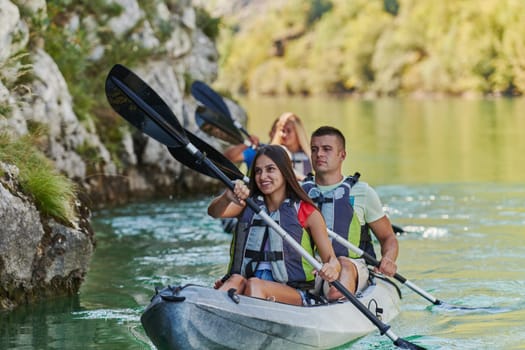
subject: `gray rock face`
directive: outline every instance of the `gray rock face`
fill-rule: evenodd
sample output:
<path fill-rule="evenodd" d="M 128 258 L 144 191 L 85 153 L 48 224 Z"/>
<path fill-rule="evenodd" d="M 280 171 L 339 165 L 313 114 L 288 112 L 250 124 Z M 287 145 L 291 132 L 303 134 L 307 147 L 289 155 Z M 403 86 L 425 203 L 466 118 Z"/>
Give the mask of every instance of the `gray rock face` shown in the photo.
<path fill-rule="evenodd" d="M 0 264 L 3 268 L 1 273 L 5 276 L 10 276 L 11 281 L 30 281 L 32 274 L 31 266 L 39 243 L 44 235 L 44 231 L 41 223 L 39 214 L 35 207 L 28 201 L 13 195 L 0 182 L 0 222 L 5 223 L 0 231 Z"/>
<path fill-rule="evenodd" d="M 44 298 L 48 296 L 65 295 L 71 295 L 77 292 L 88 268 L 89 261 L 93 253 L 94 241 L 93 233 L 89 224 L 89 211 L 83 211 L 75 222 L 66 225 L 49 218 L 42 217 L 33 204 L 20 190 L 16 179 L 18 168 L 0 162 L 0 168 L 4 174 L 0 181 L 0 308 L 12 308 L 21 303 Z"/>

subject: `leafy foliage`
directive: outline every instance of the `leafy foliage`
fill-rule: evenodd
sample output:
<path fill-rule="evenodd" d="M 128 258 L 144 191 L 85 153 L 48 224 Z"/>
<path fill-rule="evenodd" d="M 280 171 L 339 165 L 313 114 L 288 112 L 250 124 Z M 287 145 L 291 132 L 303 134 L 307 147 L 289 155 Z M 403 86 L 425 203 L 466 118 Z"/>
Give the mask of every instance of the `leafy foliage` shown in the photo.
<path fill-rule="evenodd" d="M 200 7 L 195 7 L 196 17 L 196 25 L 211 39 L 215 41 L 219 35 L 221 20 L 220 18 L 216 18 L 211 16 L 206 10 Z"/>
<path fill-rule="evenodd" d="M 8 90 L 13 91 L 26 88 L 26 84 L 33 79 L 32 68 L 33 68 L 29 53 L 25 50 L 16 53 L 0 64 L 0 80 L 2 83 Z"/>
<path fill-rule="evenodd" d="M 0 104 L 0 117 L 7 117 L 11 114 L 12 110 L 12 108 L 8 102 L 6 101 L 1 101 Z"/>
<path fill-rule="evenodd" d="M 426 1 L 410 0 L 369 0 L 293 1 L 271 8 L 265 16 L 255 16 L 245 21 L 227 20 L 228 29 L 222 33 L 219 42 L 219 50 L 223 56 L 218 84 L 222 89 L 259 94 L 311 94 L 351 92 L 390 94 L 422 92 L 455 94 L 472 93 L 521 95 L 525 90 L 525 43 L 521 38 L 525 28 L 525 2 L 517 0 L 486 0 L 482 2 L 463 0 Z M 276 42 L 281 46 L 276 51 Z"/>

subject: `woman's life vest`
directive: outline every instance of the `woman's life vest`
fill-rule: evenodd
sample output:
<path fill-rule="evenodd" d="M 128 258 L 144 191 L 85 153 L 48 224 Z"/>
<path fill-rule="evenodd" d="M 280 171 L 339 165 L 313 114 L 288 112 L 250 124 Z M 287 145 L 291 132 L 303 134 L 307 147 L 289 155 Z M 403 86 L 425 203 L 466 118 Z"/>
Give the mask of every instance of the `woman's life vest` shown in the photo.
<path fill-rule="evenodd" d="M 354 198 L 351 194 L 351 189 L 359 180 L 360 174 L 356 172 L 353 176 L 346 177 L 340 185 L 333 189 L 323 194 L 316 185 L 314 176 L 310 173 L 302 184 L 303 188 L 310 198 L 317 204 L 323 215 L 328 228 L 372 256 L 376 257 L 371 238 L 368 224 L 361 225 L 353 207 Z M 336 256 L 347 256 L 353 258 L 359 258 L 359 256 L 336 241 L 332 241 L 333 246 Z"/>
<path fill-rule="evenodd" d="M 296 288 L 309 288 L 313 284 L 315 277 L 313 272 L 314 268 L 288 243 L 282 239 L 280 235 L 265 223 L 259 215 L 254 212 L 251 208 L 247 207 L 241 214 L 230 250 L 232 257 L 230 263 L 230 273 L 239 273 L 247 278 L 252 277 L 260 263 L 270 263 L 273 277 L 276 282 L 285 283 Z M 276 211 L 269 213 L 261 197 L 255 200 L 258 205 L 310 254 L 314 254 L 314 244 L 310 235 L 304 228 L 304 220 L 299 218 L 300 206 L 305 203 L 285 200 Z"/>

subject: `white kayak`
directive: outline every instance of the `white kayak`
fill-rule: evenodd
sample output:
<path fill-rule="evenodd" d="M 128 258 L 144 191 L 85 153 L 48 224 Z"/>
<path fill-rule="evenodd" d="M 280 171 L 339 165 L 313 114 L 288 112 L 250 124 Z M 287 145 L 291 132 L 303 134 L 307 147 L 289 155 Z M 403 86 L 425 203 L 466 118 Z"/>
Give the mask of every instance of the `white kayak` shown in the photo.
<path fill-rule="evenodd" d="M 325 349 L 337 347 L 355 340 L 378 329 L 354 306 L 349 301 L 304 307 L 291 305 L 243 296 L 233 295 L 210 288 L 196 285 L 187 285 L 182 287 L 166 287 L 155 295 L 141 317 L 141 321 L 149 337 L 158 349 Z M 371 286 L 357 296 L 359 301 L 386 324 L 399 314 L 400 291 L 392 282 L 374 276 Z"/>

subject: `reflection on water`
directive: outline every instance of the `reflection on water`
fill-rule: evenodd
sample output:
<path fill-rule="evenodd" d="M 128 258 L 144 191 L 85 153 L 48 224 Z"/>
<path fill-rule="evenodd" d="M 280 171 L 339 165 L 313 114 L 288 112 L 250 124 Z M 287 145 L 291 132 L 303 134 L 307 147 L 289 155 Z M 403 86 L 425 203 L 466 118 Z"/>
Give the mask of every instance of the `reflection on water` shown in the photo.
<path fill-rule="evenodd" d="M 432 349 L 525 349 L 525 274 L 523 237 L 525 224 L 525 188 L 524 184 L 525 118 L 517 112 L 524 108 L 522 100 L 474 101 L 407 101 L 400 100 L 323 102 L 317 105 L 304 101 L 290 100 L 285 109 L 277 100 L 272 104 L 248 105 L 252 130 L 265 130 L 271 119 L 263 114 L 277 115 L 284 110 L 293 110 L 304 118 L 310 131 L 320 124 L 336 124 L 347 133 L 350 155 L 347 172 L 358 170 L 363 173 L 363 179 L 376 187 L 393 222 L 408 231 L 399 237 L 401 250 L 398 262 L 401 274 L 438 298 L 451 304 L 478 307 L 475 311 L 434 306 L 407 288 L 403 287 L 402 314 L 390 324 L 397 335 Z M 95 212 L 93 220 L 98 245 L 87 278 L 78 296 L 21 308 L 9 313 L 0 311 L 0 349 L 148 349 L 152 347 L 140 324 L 140 315 L 158 285 L 194 283 L 210 285 L 225 272 L 231 236 L 222 232 L 220 223 L 206 216 L 206 207 L 210 197 L 184 200 L 170 200 L 136 204 Z M 390 340 L 376 332 L 343 349 L 393 349 Z"/>
<path fill-rule="evenodd" d="M 64 298 L 34 305 L 20 308 L 13 312 L 0 314 L 0 349 L 141 349 L 149 341 L 142 336 L 134 338 L 131 331 L 140 327 L 139 322 L 140 312 L 139 308 L 131 309 L 84 310 L 86 306 L 81 306 L 79 301 L 80 297 L 76 296 L 71 298 Z M 116 299 L 114 295 L 107 295 L 107 298 Z"/>
<path fill-rule="evenodd" d="M 332 125 L 337 127 L 345 134 L 349 156 L 345 166 L 348 174 L 359 171 L 365 180 L 374 184 L 409 183 L 478 182 L 523 182 L 525 145 L 525 99 L 470 100 L 453 99 L 420 100 L 387 98 L 374 100 L 310 98 L 306 99 L 296 98 L 268 99 L 258 98 L 241 100 L 241 104 L 247 111 L 249 118 L 248 130 L 265 140 L 266 136 L 262 131 L 269 130 L 273 119 L 285 111 L 293 111 L 301 117 L 309 133 L 322 125 Z"/>

